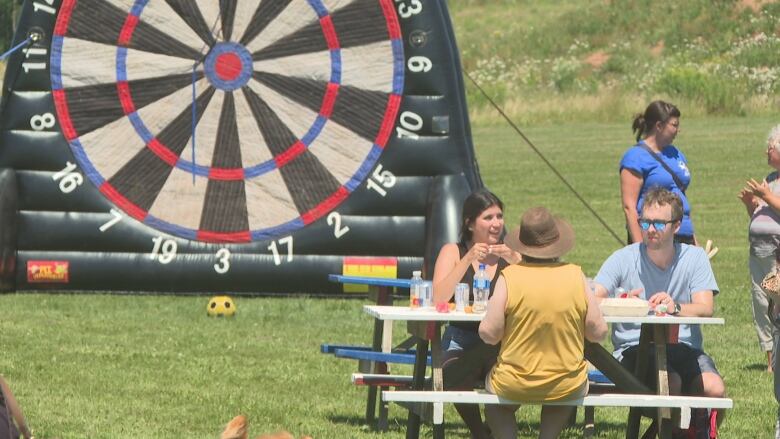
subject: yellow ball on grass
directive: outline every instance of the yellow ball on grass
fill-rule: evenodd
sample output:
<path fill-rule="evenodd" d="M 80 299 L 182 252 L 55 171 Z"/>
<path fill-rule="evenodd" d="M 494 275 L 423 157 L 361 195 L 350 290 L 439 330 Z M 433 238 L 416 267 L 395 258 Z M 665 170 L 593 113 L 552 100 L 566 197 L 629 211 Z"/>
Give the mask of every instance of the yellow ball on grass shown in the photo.
<path fill-rule="evenodd" d="M 227 296 L 214 296 L 209 301 L 207 307 L 207 315 L 213 317 L 232 317 L 236 312 L 236 307 L 231 297 Z"/>

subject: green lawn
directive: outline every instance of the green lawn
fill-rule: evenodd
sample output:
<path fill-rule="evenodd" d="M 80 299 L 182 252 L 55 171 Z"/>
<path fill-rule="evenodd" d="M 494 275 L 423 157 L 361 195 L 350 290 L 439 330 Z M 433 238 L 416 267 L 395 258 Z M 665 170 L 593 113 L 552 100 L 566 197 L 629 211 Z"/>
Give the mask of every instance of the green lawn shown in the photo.
<path fill-rule="evenodd" d="M 363 424 L 365 390 L 349 385 L 349 373 L 356 371 L 355 363 L 318 354 L 322 342 L 370 343 L 371 321 L 361 311 L 361 300 L 294 298 L 237 298 L 238 314 L 234 319 L 206 318 L 206 297 L 12 294 L 0 295 L 0 370 L 11 383 L 37 438 L 216 438 L 225 422 L 240 412 L 249 415 L 254 435 L 286 428 L 297 435 L 307 433 L 316 438 L 404 438 L 405 412 L 392 405 L 390 433 L 376 433 Z M 772 378 L 766 371 L 751 322 L 747 267 L 746 214 L 736 195 L 747 177 L 760 178 L 768 172 L 763 151 L 766 132 L 777 120 L 737 118 L 684 120 L 677 143 L 690 159 L 694 180 L 689 192 L 699 237 L 713 239 L 721 251 L 712 263 L 722 292 L 717 299 L 717 315 L 725 317 L 726 327 L 705 327 L 705 346 L 717 362 L 736 406 L 722 428 L 722 438 L 770 437 L 776 405 L 772 396 Z M 508 223 L 514 223 L 523 209 L 542 203 L 571 220 L 577 233 L 577 247 L 568 257 L 592 275 L 618 244 L 510 129 L 478 126 L 473 129 L 479 162 L 486 184 L 506 202 Z M 618 195 L 617 162 L 632 139 L 628 124 L 577 124 L 527 127 L 526 134 L 621 238 L 624 234 Z M 598 437 L 622 438 L 626 410 L 597 409 Z M 518 414 L 522 438 L 536 437 L 538 408 L 523 408 Z M 446 414 L 448 437 L 467 438 L 467 433 L 450 406 Z M 578 437 L 580 432 L 572 429 L 564 437 Z M 396 337 L 403 337 L 403 326 L 397 326 Z"/>

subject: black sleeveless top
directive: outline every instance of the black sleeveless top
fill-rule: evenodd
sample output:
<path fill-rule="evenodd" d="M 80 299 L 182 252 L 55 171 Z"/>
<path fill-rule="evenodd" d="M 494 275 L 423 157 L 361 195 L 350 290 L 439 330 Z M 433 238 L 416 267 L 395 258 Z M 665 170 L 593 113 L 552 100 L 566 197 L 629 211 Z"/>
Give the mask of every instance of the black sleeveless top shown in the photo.
<path fill-rule="evenodd" d="M 475 272 L 472 264 L 469 264 L 467 271 L 461 279 L 460 282 L 469 285 L 469 301 L 473 301 L 473 293 L 472 289 Z M 510 264 L 504 259 L 499 257 L 495 274 L 490 283 L 489 298 L 493 294 L 500 272 Z M 466 330 L 477 332 L 479 327 L 479 322 L 451 322 L 450 325 Z M 459 255 L 461 259 L 468 253 L 468 248 L 462 243 L 458 243 Z M 454 302 L 454 295 L 450 300 L 450 302 Z"/>

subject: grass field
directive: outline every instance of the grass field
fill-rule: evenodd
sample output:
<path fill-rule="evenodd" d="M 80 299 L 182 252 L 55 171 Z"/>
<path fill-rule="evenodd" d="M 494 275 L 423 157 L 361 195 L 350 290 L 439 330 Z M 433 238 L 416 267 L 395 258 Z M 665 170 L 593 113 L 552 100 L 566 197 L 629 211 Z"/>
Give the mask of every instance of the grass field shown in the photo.
<path fill-rule="evenodd" d="M 222 426 L 235 414 L 248 414 L 255 434 L 285 428 L 297 434 L 307 433 L 316 438 L 402 438 L 405 430 L 405 413 L 400 407 L 391 407 L 391 430 L 385 434 L 374 432 L 362 423 L 366 390 L 351 387 L 348 376 L 357 369 L 355 363 L 318 354 L 320 342 L 369 343 L 371 322 L 361 311 L 361 300 L 294 298 L 238 298 L 239 315 L 230 320 L 206 318 L 205 297 L 13 294 L 0 296 L 0 369 L 12 385 L 38 438 L 216 438 Z M 712 263 L 722 292 L 717 299 L 717 315 L 725 317 L 726 327 L 705 328 L 705 347 L 715 357 L 736 406 L 722 428 L 722 438 L 770 437 L 775 413 L 771 376 L 764 371 L 764 355 L 758 349 L 749 308 L 746 231 L 747 217 L 735 195 L 747 177 L 762 177 L 767 171 L 763 150 L 765 134 L 775 121 L 768 118 L 683 119 L 678 143 L 690 159 L 694 180 L 689 192 L 699 237 L 713 239 L 721 251 Z M 577 246 L 567 259 L 581 264 L 587 273 L 594 274 L 603 259 L 619 246 L 607 231 L 589 214 L 517 136 L 507 128 L 475 126 L 475 141 L 482 174 L 488 186 L 506 201 L 508 222 L 514 222 L 523 209 L 542 203 L 571 220 L 577 233 Z M 620 237 L 624 234 L 618 198 L 617 161 L 632 139 L 627 123 L 617 124 L 538 125 L 525 132 Z M 624 433 L 625 409 L 597 409 L 598 437 L 619 439 Z M 523 439 L 535 437 L 538 420 L 537 408 L 523 408 L 518 415 Z M 450 407 L 446 414 L 450 437 L 469 437 Z M 581 432 L 571 429 L 564 437 L 577 437 Z M 403 326 L 397 326 L 396 336 L 403 336 Z"/>

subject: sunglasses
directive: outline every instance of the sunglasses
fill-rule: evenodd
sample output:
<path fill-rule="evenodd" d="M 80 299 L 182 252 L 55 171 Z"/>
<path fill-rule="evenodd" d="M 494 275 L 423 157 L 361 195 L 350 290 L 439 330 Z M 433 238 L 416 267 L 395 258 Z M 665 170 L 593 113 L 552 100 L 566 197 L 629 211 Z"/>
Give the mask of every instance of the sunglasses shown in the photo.
<path fill-rule="evenodd" d="M 648 231 L 651 225 L 656 229 L 654 230 L 661 232 L 665 230 L 667 224 L 672 224 L 678 221 L 677 219 L 667 220 L 643 219 L 639 219 L 638 221 L 640 228 L 644 231 Z"/>

